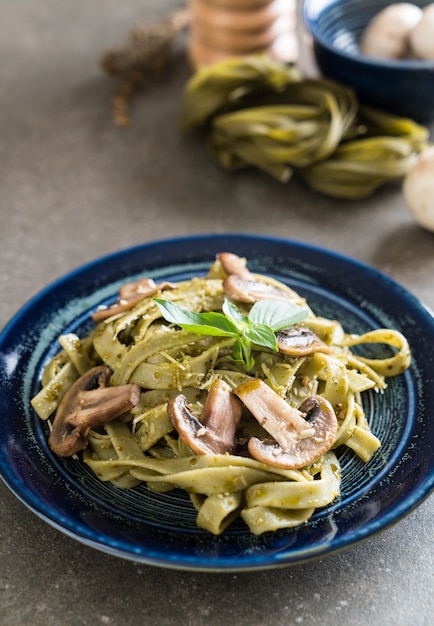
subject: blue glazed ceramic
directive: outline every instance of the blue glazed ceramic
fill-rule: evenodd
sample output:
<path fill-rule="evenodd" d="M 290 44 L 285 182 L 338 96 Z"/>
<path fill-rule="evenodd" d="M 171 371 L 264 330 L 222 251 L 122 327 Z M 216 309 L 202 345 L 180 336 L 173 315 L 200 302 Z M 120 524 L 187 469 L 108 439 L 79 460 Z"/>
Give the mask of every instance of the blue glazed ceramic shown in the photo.
<path fill-rule="evenodd" d="M 414 60 L 381 60 L 362 55 L 359 50 L 359 40 L 364 29 L 372 18 L 392 2 L 385 0 L 305 0 L 303 6 L 303 17 L 305 25 L 312 36 L 314 53 L 319 70 L 325 76 L 338 81 L 354 89 L 362 102 L 425 123 L 434 119 L 434 61 Z M 412 2 L 421 7 L 430 4 L 429 0 Z"/>
<path fill-rule="evenodd" d="M 46 288 L 21 309 L 0 335 L 0 473 L 7 486 L 32 511 L 60 531 L 85 544 L 108 553 L 147 564 L 176 569 L 231 572 L 287 566 L 320 557 L 354 545 L 393 524 L 418 506 L 433 490 L 434 400 L 434 316 L 410 293 L 378 271 L 333 252 L 282 239 L 233 234 L 187 237 L 146 244 L 110 255 L 78 269 Z M 154 493 L 140 487 L 127 492 L 98 481 L 79 460 L 57 458 L 48 447 L 46 426 L 32 411 L 29 400 L 40 387 L 40 375 L 45 362 L 60 349 L 56 338 L 63 332 L 85 333 L 90 329 L 89 313 L 99 304 L 113 302 L 121 283 L 145 275 L 174 282 L 205 273 L 219 251 L 231 251 L 247 258 L 251 271 L 264 272 L 288 284 L 305 296 L 317 314 L 339 319 L 348 332 L 360 332 L 380 326 L 395 327 L 408 337 L 413 353 L 413 366 L 402 376 L 392 378 L 384 394 L 366 394 L 364 409 L 374 431 L 382 440 L 382 448 L 367 465 L 347 452 L 339 455 L 343 470 L 342 496 L 302 526 L 254 537 L 239 520 L 217 538 L 195 527 L 195 512 L 184 492 Z"/>

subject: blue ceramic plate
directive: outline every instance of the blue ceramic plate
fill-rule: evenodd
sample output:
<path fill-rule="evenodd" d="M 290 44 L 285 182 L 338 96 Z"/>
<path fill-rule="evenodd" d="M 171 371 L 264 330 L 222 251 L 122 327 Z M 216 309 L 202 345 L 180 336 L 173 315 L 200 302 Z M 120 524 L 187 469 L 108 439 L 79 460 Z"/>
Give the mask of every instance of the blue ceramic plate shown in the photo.
<path fill-rule="evenodd" d="M 211 235 L 168 240 L 135 247 L 98 260 L 68 274 L 32 299 L 5 328 L 0 338 L 0 472 L 6 484 L 27 507 L 56 528 L 83 543 L 113 555 L 163 567 L 207 571 L 244 571 L 284 566 L 321 557 L 356 544 L 401 519 L 431 493 L 433 486 L 434 398 L 434 319 L 432 313 L 403 288 L 373 269 L 332 252 L 281 239 L 242 235 Z M 56 458 L 46 444 L 46 426 L 32 411 L 29 400 L 39 388 L 40 373 L 47 360 L 60 349 L 55 338 L 63 332 L 85 333 L 90 327 L 89 312 L 99 304 L 113 301 L 121 283 L 144 275 L 174 281 L 205 273 L 218 251 L 231 251 L 248 258 L 250 269 L 277 277 L 307 298 L 315 313 L 340 320 L 347 331 L 357 333 L 378 327 L 394 327 L 407 335 L 414 357 L 412 368 L 403 375 L 391 380 L 385 394 L 366 393 L 364 408 L 373 429 L 384 445 L 367 465 L 347 452 L 342 454 L 343 477 L 341 497 L 301 527 L 253 537 L 239 520 L 222 535 L 216 538 L 195 527 L 195 513 L 185 493 L 176 491 L 164 494 L 151 493 L 142 487 L 126 492 L 100 482 L 77 460 Z"/>

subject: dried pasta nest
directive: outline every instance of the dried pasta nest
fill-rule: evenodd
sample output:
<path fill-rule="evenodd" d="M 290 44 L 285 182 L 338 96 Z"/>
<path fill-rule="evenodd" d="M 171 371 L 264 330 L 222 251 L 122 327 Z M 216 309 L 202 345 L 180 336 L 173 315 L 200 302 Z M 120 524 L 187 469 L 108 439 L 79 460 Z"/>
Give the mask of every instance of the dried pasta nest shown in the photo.
<path fill-rule="evenodd" d="M 245 58 L 230 59 L 200 70 L 190 79 L 185 91 L 182 122 L 183 128 L 187 131 L 202 127 L 207 129 L 211 153 L 221 167 L 231 172 L 248 167 L 256 167 L 286 183 L 295 171 L 313 188 L 327 195 L 344 198 L 363 198 L 387 182 L 400 181 L 414 164 L 419 154 L 428 146 L 429 130 L 413 121 L 395 116 L 361 104 L 352 89 L 331 80 L 302 77 L 295 66 L 282 63 L 263 55 Z"/>

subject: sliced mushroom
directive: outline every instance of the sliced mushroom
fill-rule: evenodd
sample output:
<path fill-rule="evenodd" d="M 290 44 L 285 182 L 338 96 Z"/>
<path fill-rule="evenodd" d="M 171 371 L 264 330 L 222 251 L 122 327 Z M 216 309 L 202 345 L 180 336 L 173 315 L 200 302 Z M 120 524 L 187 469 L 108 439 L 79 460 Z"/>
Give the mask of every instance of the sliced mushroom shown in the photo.
<path fill-rule="evenodd" d="M 270 284 L 257 280 L 256 276 L 250 272 L 246 266 L 245 261 L 237 255 L 229 252 L 222 252 L 217 255 L 217 258 L 220 262 L 227 276 L 223 283 L 223 287 L 226 294 L 229 298 L 240 302 L 253 303 L 259 300 L 268 299 L 291 301 L 299 300 L 299 295 L 290 293 Z"/>
<path fill-rule="evenodd" d="M 248 443 L 248 449 L 252 457 L 273 466 L 289 469 L 296 469 L 311 464 L 329 450 L 334 443 L 337 431 L 337 419 L 334 411 L 329 402 L 320 396 L 311 396 L 297 409 L 291 406 L 275 392 L 262 380 L 258 379 L 241 384 L 233 390 L 267 432 L 272 436 L 274 440 L 261 440 L 256 437 L 251 437 Z"/>
<path fill-rule="evenodd" d="M 167 289 L 172 289 L 176 287 L 174 284 L 166 281 L 156 284 L 154 280 L 149 278 L 144 278 L 135 282 L 127 283 L 120 288 L 117 302 L 108 307 L 100 307 L 91 316 L 93 320 L 97 323 L 114 315 L 119 314 L 131 309 L 143 299 L 151 296 L 160 291 Z"/>
<path fill-rule="evenodd" d="M 292 327 L 278 331 L 276 335 L 277 344 L 280 352 L 290 356 L 303 356 L 312 354 L 316 352 L 320 352 L 330 354 L 334 350 L 324 342 L 312 331 L 306 327 L 300 326 L 292 326 Z"/>
<path fill-rule="evenodd" d="M 140 388 L 137 384 L 131 384 L 109 387 L 108 383 L 112 373 L 109 367 L 101 365 L 93 368 L 80 377 L 69 389 L 60 403 L 55 416 L 48 442 L 52 450 L 59 456 L 70 456 L 87 447 L 87 436 L 90 429 L 103 425 L 129 410 L 139 402 Z"/>
<path fill-rule="evenodd" d="M 243 259 L 242 259 L 237 255 L 228 252 L 218 253 L 217 258 L 220 262 L 224 270 L 227 275 L 234 275 L 238 276 L 243 279 L 250 280 L 255 280 L 254 276 L 248 269 Z"/>
<path fill-rule="evenodd" d="M 218 379 L 214 383 L 207 397 L 199 420 L 192 413 L 187 404 L 184 394 L 180 394 L 168 402 L 168 413 L 173 425 L 184 442 L 197 454 L 222 454 L 232 451 L 235 445 L 235 436 L 238 425 L 241 418 L 242 406 L 238 399 L 232 394 L 230 386 L 223 381 Z"/>
<path fill-rule="evenodd" d="M 250 279 L 244 279 L 236 275 L 230 275 L 223 281 L 223 289 L 228 297 L 236 301 L 248 303 L 253 303 L 260 300 L 267 299 L 281 300 L 294 302 L 299 300 L 295 296 L 288 292 L 282 290 L 269 284 L 259 281 Z"/>

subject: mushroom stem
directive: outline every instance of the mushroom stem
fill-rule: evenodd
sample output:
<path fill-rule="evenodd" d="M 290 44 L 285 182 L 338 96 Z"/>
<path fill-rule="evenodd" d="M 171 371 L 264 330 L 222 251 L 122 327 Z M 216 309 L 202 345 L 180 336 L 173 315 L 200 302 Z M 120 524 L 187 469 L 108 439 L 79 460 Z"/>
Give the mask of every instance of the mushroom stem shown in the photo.
<path fill-rule="evenodd" d="M 58 456 L 71 456 L 87 446 L 87 436 L 90 429 L 103 425 L 129 410 L 138 403 L 141 388 L 135 383 L 118 386 L 109 387 L 108 383 L 112 372 L 107 366 L 102 365 L 92 368 L 77 380 L 66 393 L 58 407 L 48 441 L 50 447 Z"/>

